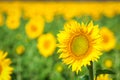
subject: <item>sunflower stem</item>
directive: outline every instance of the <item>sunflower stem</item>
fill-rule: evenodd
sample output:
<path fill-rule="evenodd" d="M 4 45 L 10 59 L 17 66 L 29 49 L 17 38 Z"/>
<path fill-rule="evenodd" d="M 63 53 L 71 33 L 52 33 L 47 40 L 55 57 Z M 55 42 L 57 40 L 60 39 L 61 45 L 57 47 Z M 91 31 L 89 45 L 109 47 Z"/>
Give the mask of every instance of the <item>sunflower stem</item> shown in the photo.
<path fill-rule="evenodd" d="M 90 64 L 92 64 L 87 66 L 87 67 L 89 71 L 89 80 L 94 80 L 94 76 L 93 69 L 93 62 L 91 60 Z"/>

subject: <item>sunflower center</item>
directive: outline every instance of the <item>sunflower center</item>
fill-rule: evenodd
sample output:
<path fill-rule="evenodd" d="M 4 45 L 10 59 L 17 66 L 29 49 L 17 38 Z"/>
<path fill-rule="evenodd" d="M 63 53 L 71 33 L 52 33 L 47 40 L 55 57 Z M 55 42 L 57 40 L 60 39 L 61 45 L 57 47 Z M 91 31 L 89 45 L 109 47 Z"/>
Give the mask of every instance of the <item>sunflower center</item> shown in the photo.
<path fill-rule="evenodd" d="M 2 66 L 0 64 L 0 75 L 2 71 Z"/>
<path fill-rule="evenodd" d="M 14 23 L 14 20 L 12 20 L 11 23 Z"/>
<path fill-rule="evenodd" d="M 48 40 L 47 39 L 44 43 L 44 48 L 47 49 L 48 49 L 50 45 L 50 41 Z"/>
<path fill-rule="evenodd" d="M 81 35 L 76 37 L 75 37 L 72 42 L 71 47 L 73 53 L 77 56 L 83 55 L 87 52 L 88 48 L 88 41 L 86 37 Z"/>
<path fill-rule="evenodd" d="M 103 38 L 103 42 L 106 43 L 110 40 L 109 39 L 108 36 L 104 35 Z"/>
<path fill-rule="evenodd" d="M 37 29 L 36 26 L 32 25 L 34 26 L 31 26 L 31 30 L 34 32 L 38 30 Z"/>

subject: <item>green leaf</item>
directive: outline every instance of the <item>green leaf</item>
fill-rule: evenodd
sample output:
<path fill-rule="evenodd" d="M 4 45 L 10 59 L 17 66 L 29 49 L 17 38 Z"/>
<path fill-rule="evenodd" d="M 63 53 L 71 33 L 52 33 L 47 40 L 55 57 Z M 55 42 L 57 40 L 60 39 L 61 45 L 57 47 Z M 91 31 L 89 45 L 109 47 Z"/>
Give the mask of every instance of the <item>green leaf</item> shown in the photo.
<path fill-rule="evenodd" d="M 96 72 L 96 76 L 100 75 L 101 74 L 114 74 L 116 73 L 110 70 L 104 69 L 106 70 L 97 70 Z"/>
<path fill-rule="evenodd" d="M 82 79 L 79 80 L 89 80 L 89 76 L 87 75 L 86 75 L 80 78 Z"/>
<path fill-rule="evenodd" d="M 16 80 L 16 74 L 14 73 L 11 75 L 12 79 L 12 80 Z"/>

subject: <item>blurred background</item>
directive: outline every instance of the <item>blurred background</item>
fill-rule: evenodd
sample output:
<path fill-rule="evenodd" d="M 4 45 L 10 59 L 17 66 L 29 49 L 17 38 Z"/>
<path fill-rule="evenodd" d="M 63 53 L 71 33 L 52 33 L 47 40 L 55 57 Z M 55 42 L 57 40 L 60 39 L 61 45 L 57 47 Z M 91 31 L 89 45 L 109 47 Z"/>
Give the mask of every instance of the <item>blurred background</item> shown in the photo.
<path fill-rule="evenodd" d="M 73 73 L 69 67 L 62 63 L 62 62 L 57 53 L 58 48 L 56 46 L 57 42 L 58 43 L 57 39 L 57 35 L 61 29 L 62 30 L 63 30 L 64 24 L 68 21 L 72 19 L 73 19 L 79 22 L 79 23 L 83 22 L 87 24 L 92 20 L 96 26 L 98 24 L 101 30 L 101 34 L 103 34 L 103 38 L 105 38 L 103 44 L 104 49 L 103 52 L 104 53 L 100 58 L 95 64 L 97 70 L 103 69 L 107 69 L 112 71 L 116 74 L 111 74 L 110 77 L 114 80 L 120 80 L 120 26 L 120 2 L 111 1 L 105 0 L 83 1 L 85 0 L 75 1 L 56 1 L 58 0 L 50 1 L 46 0 L 41 2 L 39 1 L 34 1 L 22 0 L 18 1 L 12 0 L 8 0 L 6 1 L 0 0 L 0 50 L 2 50 L 8 52 L 8 57 L 12 60 L 12 64 L 11 65 L 14 69 L 12 76 L 11 74 L 12 80 L 75 80 L 75 76 L 80 78 L 79 80 L 86 80 L 81 78 L 88 73 L 87 69 L 84 66 L 77 76 L 74 72 Z"/>

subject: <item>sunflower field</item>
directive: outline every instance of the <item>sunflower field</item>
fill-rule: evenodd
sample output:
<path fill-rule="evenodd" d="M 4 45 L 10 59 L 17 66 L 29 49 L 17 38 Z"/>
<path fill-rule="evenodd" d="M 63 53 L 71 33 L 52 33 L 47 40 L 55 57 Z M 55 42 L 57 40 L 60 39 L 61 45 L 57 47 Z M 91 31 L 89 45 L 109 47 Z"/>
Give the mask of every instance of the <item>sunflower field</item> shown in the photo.
<path fill-rule="evenodd" d="M 62 1 L 54 2 L 35 2 L 25 1 L 26 2 L 18 1 L 10 1 L 6 2 L 1 0 L 0 5 L 0 80 L 120 80 L 120 2 L 111 2 L 107 1 L 105 2 L 101 1 L 95 2 L 90 2 L 92 1 L 87 2 L 83 1 L 79 2 L 74 1 L 72 2 L 67 1 L 63 2 Z"/>

